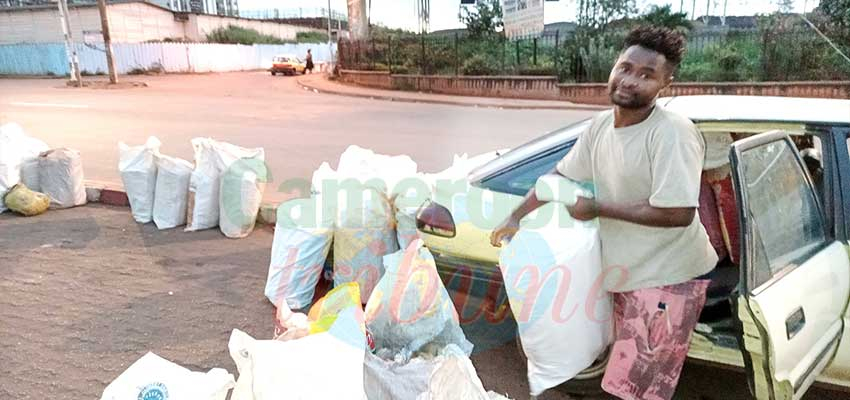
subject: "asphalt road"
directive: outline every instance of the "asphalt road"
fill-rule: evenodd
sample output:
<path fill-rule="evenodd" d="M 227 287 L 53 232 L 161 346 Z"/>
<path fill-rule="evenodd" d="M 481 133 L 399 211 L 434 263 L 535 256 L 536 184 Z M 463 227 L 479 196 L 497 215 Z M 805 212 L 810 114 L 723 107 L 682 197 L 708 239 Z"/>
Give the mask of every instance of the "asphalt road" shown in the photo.
<path fill-rule="evenodd" d="M 22 80 L 0 79 L 0 123 L 17 122 L 29 133 L 40 138 L 53 147 L 68 147 L 82 151 L 86 178 L 119 183 L 117 143 L 142 144 L 149 135 L 157 135 L 163 143 L 162 153 L 192 160 L 191 138 L 205 136 L 247 147 L 263 147 L 275 183 L 292 178 L 309 178 L 322 161 L 329 161 L 333 165 L 347 146 L 354 144 L 386 154 L 406 154 L 411 156 L 425 173 L 447 168 L 456 152 L 473 154 L 517 146 L 546 132 L 592 115 L 592 111 L 510 110 L 392 102 L 314 93 L 300 89 L 293 77 L 271 76 L 265 71 L 198 75 L 133 76 L 122 79 L 146 82 L 150 87 L 115 90 L 65 88 L 63 80 Z M 273 199 L 278 185 L 271 184 L 266 199 Z"/>

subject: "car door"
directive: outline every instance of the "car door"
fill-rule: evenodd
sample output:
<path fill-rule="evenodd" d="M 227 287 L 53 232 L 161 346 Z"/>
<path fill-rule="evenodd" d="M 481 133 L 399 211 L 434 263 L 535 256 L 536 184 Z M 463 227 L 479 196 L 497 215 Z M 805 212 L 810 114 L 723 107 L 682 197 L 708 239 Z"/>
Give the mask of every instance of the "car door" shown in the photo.
<path fill-rule="evenodd" d="M 799 399 L 831 360 L 838 346 L 844 328 L 842 316 L 850 293 L 850 264 L 845 247 L 827 228 L 822 205 L 815 192 L 812 181 L 789 135 L 781 131 L 770 131 L 733 143 L 730 155 L 741 224 L 742 248 L 741 273 L 741 293 L 737 300 L 737 315 L 743 327 L 743 346 L 755 397 L 759 399 Z"/>

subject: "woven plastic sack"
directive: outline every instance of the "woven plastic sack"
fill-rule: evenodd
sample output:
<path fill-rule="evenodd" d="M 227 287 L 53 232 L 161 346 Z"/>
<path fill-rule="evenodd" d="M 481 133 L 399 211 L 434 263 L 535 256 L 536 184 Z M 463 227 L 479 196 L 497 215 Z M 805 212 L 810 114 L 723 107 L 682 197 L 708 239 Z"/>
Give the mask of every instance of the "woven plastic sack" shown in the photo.
<path fill-rule="evenodd" d="M 134 220 L 139 223 L 148 223 L 152 221 L 157 177 L 157 166 L 156 159 L 158 155 L 161 143 L 156 137 L 150 136 L 144 145 L 136 146 L 129 146 L 123 142 L 119 142 L 119 163 L 118 167 L 129 202 Z"/>
<path fill-rule="evenodd" d="M 3 199 L 4 195 L 19 182 L 23 182 L 30 190 L 39 191 L 40 187 L 38 173 L 38 157 L 40 153 L 49 150 L 44 142 L 26 135 L 19 125 L 11 123 L 0 126 L 0 213 L 6 210 Z"/>
<path fill-rule="evenodd" d="M 211 138 L 195 138 L 191 140 L 194 153 L 195 168 L 190 178 L 189 193 L 187 200 L 187 226 L 184 231 L 195 231 L 213 228 L 219 225 L 219 216 L 220 173 L 217 166 L 214 142 Z"/>
<path fill-rule="evenodd" d="M 39 155 L 39 173 L 42 192 L 51 199 L 51 208 L 67 208 L 86 204 L 86 195 L 84 183 L 84 173 L 80 153 L 74 150 L 61 148 L 47 151 Z"/>
<path fill-rule="evenodd" d="M 153 210 L 153 221 L 159 229 L 169 229 L 186 224 L 189 186 L 193 167 L 188 161 L 177 158 L 160 155 L 157 159 L 157 173 L 154 205 Z"/>
<path fill-rule="evenodd" d="M 183 400 L 225 400 L 229 391 L 235 384 L 233 376 L 223 369 L 215 368 L 206 373 L 194 372 L 159 356 L 153 353 L 149 352 L 134 363 L 106 387 L 100 399 L 105 400 L 141 400 L 154 399 Z"/>
<path fill-rule="evenodd" d="M 432 345 L 441 348 L 453 344 L 459 347 L 467 356 L 471 353 L 473 345 L 467 340 L 459 325 L 458 316 L 453 303 L 438 274 L 433 256 L 423 245 L 423 241 L 418 239 L 405 249 L 384 257 L 386 272 L 369 298 L 366 308 L 366 324 L 374 339 L 377 353 L 382 358 L 403 362 L 408 360 L 426 345 Z"/>
<path fill-rule="evenodd" d="M 219 204 L 219 226 L 223 234 L 230 238 L 245 238 L 253 231 L 262 201 L 265 184 L 268 180 L 269 174 L 261 155 L 256 158 L 243 158 L 234 162 L 224 169 L 221 178 Z"/>

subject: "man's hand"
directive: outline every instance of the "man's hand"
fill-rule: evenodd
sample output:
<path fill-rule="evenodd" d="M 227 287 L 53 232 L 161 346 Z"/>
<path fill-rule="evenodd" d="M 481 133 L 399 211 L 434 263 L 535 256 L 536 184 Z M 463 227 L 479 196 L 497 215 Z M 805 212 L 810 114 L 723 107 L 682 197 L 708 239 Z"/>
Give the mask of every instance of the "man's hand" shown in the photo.
<path fill-rule="evenodd" d="M 516 234 L 519 229 L 519 221 L 512 217 L 510 217 L 494 229 L 491 234 L 490 242 L 493 247 L 501 247 L 501 242 L 504 240 L 509 240 Z"/>
<path fill-rule="evenodd" d="M 575 220 L 582 221 L 587 221 L 599 217 L 599 206 L 595 200 L 579 196 L 575 205 L 571 207 L 567 206 L 569 213 Z"/>

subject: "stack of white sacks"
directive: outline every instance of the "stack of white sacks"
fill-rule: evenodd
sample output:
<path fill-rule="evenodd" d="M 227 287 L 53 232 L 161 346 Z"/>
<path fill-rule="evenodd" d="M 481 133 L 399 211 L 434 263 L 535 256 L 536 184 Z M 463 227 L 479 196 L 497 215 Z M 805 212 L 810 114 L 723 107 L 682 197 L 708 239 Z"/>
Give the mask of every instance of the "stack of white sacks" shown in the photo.
<path fill-rule="evenodd" d="M 50 208 L 55 209 L 67 208 L 86 204 L 86 195 L 81 157 L 78 151 L 63 148 L 51 149 L 42 141 L 27 135 L 19 125 L 15 124 L 0 125 L 0 213 L 7 211 L 3 199 L 7 192 L 20 182 L 32 191 L 44 193 L 50 200 Z"/>
<path fill-rule="evenodd" d="M 151 136 L 144 145 L 134 146 L 119 143 L 119 169 L 135 220 L 140 223 L 154 222 L 159 229 L 168 229 L 186 225 L 185 231 L 194 231 L 219 227 L 226 237 L 239 238 L 248 236 L 253 230 L 263 194 L 265 182 L 268 175 L 264 161 L 264 152 L 262 148 L 248 149 L 207 138 L 196 138 L 192 140 L 195 157 L 195 166 L 185 160 L 160 154 L 161 141 Z"/>

